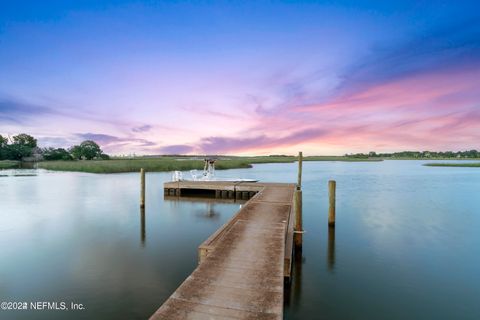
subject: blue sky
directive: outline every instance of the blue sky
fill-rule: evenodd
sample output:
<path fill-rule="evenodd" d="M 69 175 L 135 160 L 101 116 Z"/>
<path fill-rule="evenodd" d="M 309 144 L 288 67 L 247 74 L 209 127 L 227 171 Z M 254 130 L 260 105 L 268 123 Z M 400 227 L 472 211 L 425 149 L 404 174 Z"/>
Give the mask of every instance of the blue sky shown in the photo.
<path fill-rule="evenodd" d="M 110 153 L 231 153 L 246 154 L 291 153 L 300 149 L 312 154 L 341 154 L 345 152 L 392 151 L 406 149 L 449 149 L 478 148 L 480 112 L 479 100 L 480 84 L 480 5 L 472 1 L 192 1 L 163 2 L 144 1 L 13 1 L 0 3 L 0 134 L 31 133 L 38 137 L 42 145 L 67 146 L 86 138 L 94 138 Z"/>

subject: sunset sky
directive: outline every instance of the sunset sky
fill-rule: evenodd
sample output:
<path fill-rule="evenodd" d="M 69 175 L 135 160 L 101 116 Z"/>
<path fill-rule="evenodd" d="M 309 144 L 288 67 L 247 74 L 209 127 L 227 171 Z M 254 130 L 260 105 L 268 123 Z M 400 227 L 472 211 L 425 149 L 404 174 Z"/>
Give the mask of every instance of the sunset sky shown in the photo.
<path fill-rule="evenodd" d="M 86 139 L 94 139 L 110 154 L 164 154 L 168 153 L 223 154 L 292 154 L 302 149 L 306 155 L 333 155 L 353 152 L 417 150 L 449 150 L 480 149 L 480 3 L 476 1 L 195 1 L 188 2 L 126 1 L 0 1 L 0 135 L 10 135 L 25 132 L 37 137 L 41 146 L 67 147 Z"/>

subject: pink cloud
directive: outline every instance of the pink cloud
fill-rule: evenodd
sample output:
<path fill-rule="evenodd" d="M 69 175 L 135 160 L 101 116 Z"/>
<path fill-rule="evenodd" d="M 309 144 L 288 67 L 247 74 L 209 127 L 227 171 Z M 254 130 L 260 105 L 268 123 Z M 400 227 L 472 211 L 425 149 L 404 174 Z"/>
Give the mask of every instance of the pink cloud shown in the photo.
<path fill-rule="evenodd" d="M 252 152 L 270 150 L 278 148 L 299 147 L 306 144 L 315 144 L 319 150 L 328 149 L 333 146 L 346 152 L 356 149 L 366 151 L 376 148 L 387 151 L 413 148 L 426 149 L 459 149 L 476 147 L 480 137 L 480 91 L 478 79 L 480 79 L 480 67 L 441 70 L 426 74 L 418 74 L 413 77 L 396 80 L 371 86 L 353 94 L 333 97 L 327 102 L 306 106 L 293 103 L 287 108 L 283 106 L 277 110 L 261 111 L 251 117 L 251 125 L 245 132 L 245 137 L 212 137 L 204 139 L 199 145 L 204 152 Z"/>

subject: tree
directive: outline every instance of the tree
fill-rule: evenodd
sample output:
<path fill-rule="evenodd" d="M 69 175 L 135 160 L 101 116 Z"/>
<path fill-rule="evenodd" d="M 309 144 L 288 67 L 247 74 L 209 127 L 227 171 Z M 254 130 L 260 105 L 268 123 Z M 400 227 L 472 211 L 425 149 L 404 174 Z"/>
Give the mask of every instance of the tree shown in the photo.
<path fill-rule="evenodd" d="M 81 145 L 75 145 L 69 149 L 69 151 L 73 158 L 78 160 L 82 159 L 82 150 L 80 146 Z"/>
<path fill-rule="evenodd" d="M 13 137 L 13 144 L 29 147 L 32 149 L 36 147 L 37 147 L 37 139 L 27 134 L 22 133 Z"/>
<path fill-rule="evenodd" d="M 83 141 L 80 145 L 76 145 L 71 148 L 70 147 L 70 152 L 74 159 L 83 159 L 90 160 L 96 158 L 100 158 L 104 159 L 106 155 L 104 155 L 102 150 L 101 149 L 98 144 L 91 140 L 85 140 L 87 141 Z"/>
<path fill-rule="evenodd" d="M 12 137 L 12 141 L 14 142 L 9 145 L 5 142 L 6 139 L 2 137 L 2 142 L 5 146 L 2 148 L 2 152 L 3 156 L 7 159 L 14 160 L 21 160 L 26 157 L 31 157 L 33 149 L 37 147 L 37 140 L 33 137 L 27 134 L 20 134 Z"/>
<path fill-rule="evenodd" d="M 72 157 L 68 151 L 63 148 L 56 148 L 58 149 L 52 148 L 46 148 L 44 149 L 43 150 L 43 156 L 45 160 L 72 160 Z"/>
<path fill-rule="evenodd" d="M 4 160 L 9 158 L 8 139 L 0 135 L 0 160 Z"/>
<path fill-rule="evenodd" d="M 90 160 L 97 157 L 101 157 L 102 151 L 98 144 L 91 140 L 86 140 L 79 145 L 82 149 L 82 153 L 84 157 L 88 160 Z"/>
<path fill-rule="evenodd" d="M 4 137 L 1 134 L 0 136 L 0 148 L 4 148 L 6 147 L 8 143 L 8 139 Z"/>

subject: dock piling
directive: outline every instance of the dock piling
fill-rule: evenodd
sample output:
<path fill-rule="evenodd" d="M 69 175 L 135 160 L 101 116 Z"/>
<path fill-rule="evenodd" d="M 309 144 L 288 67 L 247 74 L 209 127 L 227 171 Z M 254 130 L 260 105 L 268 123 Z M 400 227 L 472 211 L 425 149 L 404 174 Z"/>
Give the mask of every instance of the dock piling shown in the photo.
<path fill-rule="evenodd" d="M 298 177 L 296 189 L 294 193 L 294 201 L 295 221 L 295 225 L 294 232 L 295 230 L 294 239 L 295 247 L 297 250 L 301 250 L 303 238 L 302 214 L 302 192 L 301 188 L 302 180 L 302 167 L 303 153 L 300 151 L 298 155 Z"/>
<path fill-rule="evenodd" d="M 336 181 L 332 180 L 331 179 L 328 183 L 329 191 L 329 208 L 328 223 L 329 227 L 333 227 L 335 226 L 336 204 Z"/>
<path fill-rule="evenodd" d="M 302 245 L 303 236 L 302 217 L 302 191 L 298 189 L 294 191 L 294 198 L 295 220 L 295 227 L 294 231 L 295 231 L 294 237 L 295 247 L 297 249 L 301 249 Z"/>
<path fill-rule="evenodd" d="M 141 190 L 140 203 L 140 207 L 143 208 L 145 207 L 145 171 L 142 167 L 140 171 L 141 179 Z"/>
<path fill-rule="evenodd" d="M 303 153 L 300 151 L 298 155 L 298 172 L 297 189 L 299 190 L 301 189 L 302 179 L 302 167 L 303 157 Z"/>

